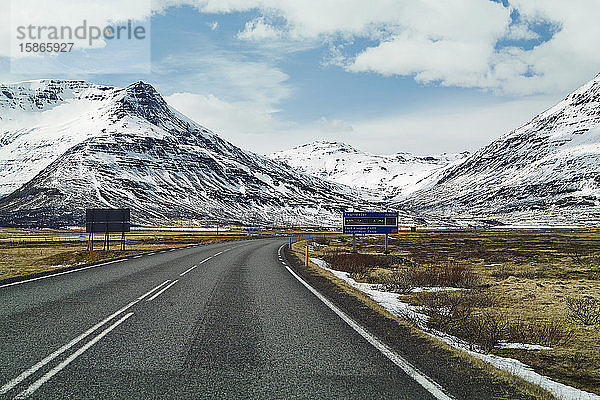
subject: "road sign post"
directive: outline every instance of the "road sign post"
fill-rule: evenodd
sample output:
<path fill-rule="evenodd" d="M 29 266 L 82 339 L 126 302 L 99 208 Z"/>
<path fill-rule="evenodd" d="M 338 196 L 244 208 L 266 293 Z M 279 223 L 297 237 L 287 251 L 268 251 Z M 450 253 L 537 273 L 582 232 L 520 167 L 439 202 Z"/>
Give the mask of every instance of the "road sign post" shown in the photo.
<path fill-rule="evenodd" d="M 353 234 L 353 252 L 356 252 L 356 234 L 385 234 L 385 254 L 389 254 L 388 243 L 388 234 L 398 234 L 398 212 L 344 212 L 343 217 L 343 234 Z"/>
<path fill-rule="evenodd" d="M 130 208 L 124 209 L 86 209 L 86 232 L 90 234 L 90 254 L 93 259 L 93 237 L 94 233 L 104 233 L 104 249 L 110 250 L 109 234 L 113 232 L 117 233 L 121 233 L 121 250 L 125 250 L 125 232 L 130 232 Z"/>

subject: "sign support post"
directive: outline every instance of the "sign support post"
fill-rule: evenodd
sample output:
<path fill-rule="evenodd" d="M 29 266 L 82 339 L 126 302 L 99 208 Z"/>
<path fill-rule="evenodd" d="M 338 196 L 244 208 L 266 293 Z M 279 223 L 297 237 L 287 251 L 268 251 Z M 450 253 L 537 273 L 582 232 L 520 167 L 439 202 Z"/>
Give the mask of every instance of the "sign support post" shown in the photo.
<path fill-rule="evenodd" d="M 353 234 L 353 253 L 356 253 L 356 234 Z"/>
<path fill-rule="evenodd" d="M 386 232 L 385 237 L 385 249 L 384 254 L 389 254 L 388 245 L 388 235 Z"/>
<path fill-rule="evenodd" d="M 123 252 L 125 249 L 125 232 L 130 232 L 130 209 L 86 209 L 86 232 L 90 232 L 90 256 L 93 260 L 93 233 L 104 233 L 104 240 L 103 249 L 109 251 L 110 249 L 110 232 L 121 233 L 120 243 L 120 247 Z"/>

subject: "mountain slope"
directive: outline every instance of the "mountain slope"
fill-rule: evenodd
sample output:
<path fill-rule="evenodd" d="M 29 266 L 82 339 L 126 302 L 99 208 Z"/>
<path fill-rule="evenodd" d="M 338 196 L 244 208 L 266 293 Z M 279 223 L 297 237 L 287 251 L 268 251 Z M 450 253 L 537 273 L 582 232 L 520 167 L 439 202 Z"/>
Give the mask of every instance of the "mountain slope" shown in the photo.
<path fill-rule="evenodd" d="M 511 132 L 475 153 L 462 163 L 443 172 L 431 187 L 415 192 L 407 199 L 398 199 L 396 205 L 410 208 L 414 211 L 430 213 L 438 216 L 449 215 L 472 219 L 492 218 L 502 222 L 518 222 L 589 225 L 600 222 L 600 75 L 555 106 L 539 115 L 527 124 Z"/>
<path fill-rule="evenodd" d="M 330 181 L 365 190 L 373 191 L 383 198 L 392 195 L 407 195 L 429 183 L 432 177 L 449 166 L 459 163 L 466 157 L 468 153 L 453 155 L 443 154 L 439 156 L 415 156 L 408 153 L 400 153 L 389 155 L 375 155 L 360 151 L 345 143 L 322 141 L 315 141 L 287 150 L 274 153 L 269 156 L 273 159 L 284 162 L 301 171 Z"/>
<path fill-rule="evenodd" d="M 0 178 L 4 193 L 11 193 L 0 200 L 0 224 L 55 225 L 81 224 L 85 207 L 131 207 L 133 222 L 146 224 L 221 222 L 257 224 L 294 224 L 309 223 L 326 224 L 339 220 L 341 211 L 361 202 L 348 188 L 291 170 L 286 165 L 238 148 L 169 107 L 152 86 L 139 82 L 124 89 L 98 86 L 83 82 L 65 81 L 38 81 L 25 84 L 0 87 L 0 115 L 3 119 L 0 140 Z"/>

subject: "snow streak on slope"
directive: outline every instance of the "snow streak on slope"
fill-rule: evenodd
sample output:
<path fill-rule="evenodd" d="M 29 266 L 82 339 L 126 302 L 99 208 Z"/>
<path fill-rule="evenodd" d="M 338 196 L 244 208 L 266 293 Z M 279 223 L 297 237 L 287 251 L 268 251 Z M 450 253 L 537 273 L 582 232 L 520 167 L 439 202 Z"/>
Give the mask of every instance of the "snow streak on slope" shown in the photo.
<path fill-rule="evenodd" d="M 322 141 L 316 141 L 287 150 L 271 154 L 271 158 L 284 162 L 301 171 L 334 182 L 378 193 L 381 198 L 391 194 L 404 196 L 427 185 L 440 172 L 449 166 L 459 163 L 466 157 L 468 153 L 452 155 L 444 154 L 437 156 L 417 156 L 406 153 L 400 153 L 389 155 L 374 155 L 360 151 L 345 143 Z"/>
<path fill-rule="evenodd" d="M 98 86 L 82 81 L 70 81 L 40 80 L 0 86 L 0 197 L 7 195 L 31 179 L 69 148 L 95 134 L 108 125 L 107 119 L 109 115 L 106 109 L 117 92 L 115 88 Z"/>
<path fill-rule="evenodd" d="M 565 224 L 587 225 L 600 223 L 600 75 L 555 106 L 536 117 L 532 121 L 499 139 L 475 153 L 462 163 L 443 172 L 432 187 L 417 191 L 407 199 L 399 199 L 397 204 L 419 212 L 425 212 L 440 216 L 461 216 L 465 219 L 495 219 L 506 223 Z"/>

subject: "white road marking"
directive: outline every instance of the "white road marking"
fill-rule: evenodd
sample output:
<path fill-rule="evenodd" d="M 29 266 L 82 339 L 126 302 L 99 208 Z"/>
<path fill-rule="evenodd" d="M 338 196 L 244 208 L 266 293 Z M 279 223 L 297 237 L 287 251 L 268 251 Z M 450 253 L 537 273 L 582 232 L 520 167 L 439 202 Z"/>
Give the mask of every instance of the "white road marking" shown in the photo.
<path fill-rule="evenodd" d="M 136 255 L 138 256 L 134 256 L 133 259 L 137 259 L 142 257 L 142 255 Z"/>
<path fill-rule="evenodd" d="M 9 382 L 0 388 L 0 394 L 3 394 L 9 391 L 21 382 L 41 368 L 50 362 L 55 358 L 73 346 L 110 321 L 136 304 L 140 300 L 135 300 L 95 325 L 90 328 L 86 331 L 55 351 Z"/>
<path fill-rule="evenodd" d="M 286 265 L 286 269 L 303 285 L 341 318 L 345 322 L 351 327 L 373 346 L 400 368 L 410 377 L 418 383 L 429 392 L 438 400 L 451 400 L 453 399 L 443 392 L 441 386 L 423 374 L 414 367 L 406 360 L 397 354 L 386 345 L 353 320 L 341 310 L 305 281 Z M 280 254 L 281 250 L 285 244 L 279 248 L 278 253 Z"/>
<path fill-rule="evenodd" d="M 159 251 L 159 253 L 164 253 L 168 252 L 165 250 L 161 250 L 163 251 Z"/>
<path fill-rule="evenodd" d="M 175 251 L 177 249 L 172 248 L 174 249 L 169 249 L 169 251 Z"/>
<path fill-rule="evenodd" d="M 157 254 L 154 252 L 149 253 L 147 254 L 148 256 Z"/>
<path fill-rule="evenodd" d="M 74 360 L 92 346 L 123 322 L 133 315 L 131 311 L 117 321 L 76 351 L 32 384 L 25 390 L 18 394 L 15 398 L 18 399 L 25 399 L 35 392 L 40 387 Z"/>
<path fill-rule="evenodd" d="M 207 261 L 213 258 L 213 256 L 211 256 L 205 259 L 198 263 L 201 264 L 202 264 Z"/>
<path fill-rule="evenodd" d="M 93 265 L 71 270 L 43 276 L 30 279 L 11 283 L 0 285 L 0 289 L 1 288 L 18 285 L 39 280 L 48 278 L 67 274 L 71 273 L 85 270 L 102 266 L 115 263 L 124 261 L 124 259 L 119 260 L 115 260 L 100 264 Z"/>
<path fill-rule="evenodd" d="M 166 280 L 166 281 L 157 286 L 138 298 L 138 300 L 142 300 L 149 295 L 163 286 L 169 282 L 170 282 L 170 280 Z"/>
<path fill-rule="evenodd" d="M 197 267 L 197 265 L 195 265 L 193 266 L 179 275 L 181 276 L 179 277 L 183 276 Z"/>
<path fill-rule="evenodd" d="M 213 257 L 215 257 L 222 254 L 224 252 L 222 251 L 220 252 L 219 252 L 213 255 Z"/>
<path fill-rule="evenodd" d="M 170 288 L 172 286 L 178 282 L 178 280 L 175 280 L 155 294 L 151 297 L 146 300 L 147 301 L 151 301 L 153 300 L 159 296 L 164 292 Z"/>

